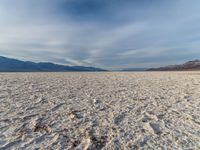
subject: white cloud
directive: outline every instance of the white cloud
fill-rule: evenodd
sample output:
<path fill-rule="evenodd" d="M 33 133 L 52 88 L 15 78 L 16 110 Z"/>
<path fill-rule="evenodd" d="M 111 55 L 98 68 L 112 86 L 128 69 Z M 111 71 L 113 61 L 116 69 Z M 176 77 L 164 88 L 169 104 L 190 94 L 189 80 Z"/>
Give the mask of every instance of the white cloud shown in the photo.
<path fill-rule="evenodd" d="M 110 21 L 104 13 L 99 15 L 91 19 L 86 18 L 78 19 L 83 14 L 75 14 L 71 13 L 67 10 L 59 10 L 58 7 L 63 1 L 62 0 L 56 1 L 47 0 L 35 1 L 20 0 L 22 1 L 2 0 L 0 4 L 0 55 L 2 55 L 36 61 L 54 61 L 58 63 L 65 63 L 71 65 L 88 65 L 109 68 L 142 67 L 158 64 L 159 65 L 171 62 L 178 62 L 187 59 L 191 59 L 199 53 L 199 38 L 200 12 L 199 1 L 195 0 L 191 3 L 186 1 L 174 1 L 160 2 L 155 5 L 145 6 L 142 3 L 133 5 L 124 5 L 116 7 L 112 6 L 108 12 L 110 12 Z"/>

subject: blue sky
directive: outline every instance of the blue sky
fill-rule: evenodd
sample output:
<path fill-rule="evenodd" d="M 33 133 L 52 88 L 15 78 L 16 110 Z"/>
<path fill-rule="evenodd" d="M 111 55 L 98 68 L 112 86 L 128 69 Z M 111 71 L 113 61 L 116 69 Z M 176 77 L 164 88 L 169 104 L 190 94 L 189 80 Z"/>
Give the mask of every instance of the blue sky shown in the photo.
<path fill-rule="evenodd" d="M 190 60 L 200 58 L 200 0 L 106 0 L 0 0 L 0 55 L 18 58 L 23 60 L 40 61 L 49 61 L 61 64 L 72 65 L 80 65 L 100 67 L 108 69 L 135 68 L 157 67 L 172 64 L 178 64 Z"/>

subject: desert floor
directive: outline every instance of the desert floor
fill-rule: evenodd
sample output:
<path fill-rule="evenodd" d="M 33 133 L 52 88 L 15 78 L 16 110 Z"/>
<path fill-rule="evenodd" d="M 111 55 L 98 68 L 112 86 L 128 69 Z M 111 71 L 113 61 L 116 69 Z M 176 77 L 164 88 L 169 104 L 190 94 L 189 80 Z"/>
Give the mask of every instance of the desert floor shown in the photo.
<path fill-rule="evenodd" d="M 75 149 L 79 150 L 84 149 L 102 149 L 106 150 L 131 149 L 188 149 L 200 149 L 200 72 L 142 72 L 138 73 L 110 72 L 105 73 L 102 72 L 98 73 L 0 73 L 0 149 Z"/>

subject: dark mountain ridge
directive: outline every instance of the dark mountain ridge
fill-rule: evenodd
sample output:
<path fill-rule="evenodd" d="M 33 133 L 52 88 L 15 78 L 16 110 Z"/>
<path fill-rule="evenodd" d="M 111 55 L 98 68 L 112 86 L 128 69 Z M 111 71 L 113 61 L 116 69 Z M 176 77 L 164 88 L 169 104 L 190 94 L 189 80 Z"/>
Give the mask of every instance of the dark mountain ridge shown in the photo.
<path fill-rule="evenodd" d="M 196 60 L 189 61 L 183 64 L 177 65 L 170 65 L 165 67 L 155 68 L 151 68 L 146 71 L 191 71 L 200 70 L 200 60 L 196 59 Z"/>

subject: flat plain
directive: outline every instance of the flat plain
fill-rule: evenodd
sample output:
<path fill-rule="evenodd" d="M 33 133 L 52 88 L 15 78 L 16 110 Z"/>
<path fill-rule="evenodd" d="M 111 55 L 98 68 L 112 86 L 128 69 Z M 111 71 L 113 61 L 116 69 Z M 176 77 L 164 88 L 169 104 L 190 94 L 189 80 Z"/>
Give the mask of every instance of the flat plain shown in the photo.
<path fill-rule="evenodd" d="M 0 73 L 0 149 L 74 149 L 78 150 L 85 149 L 102 149 L 106 150 L 129 149 L 200 149 L 200 72 L 137 72 L 106 72 L 84 73 L 73 72 L 69 73 Z"/>

